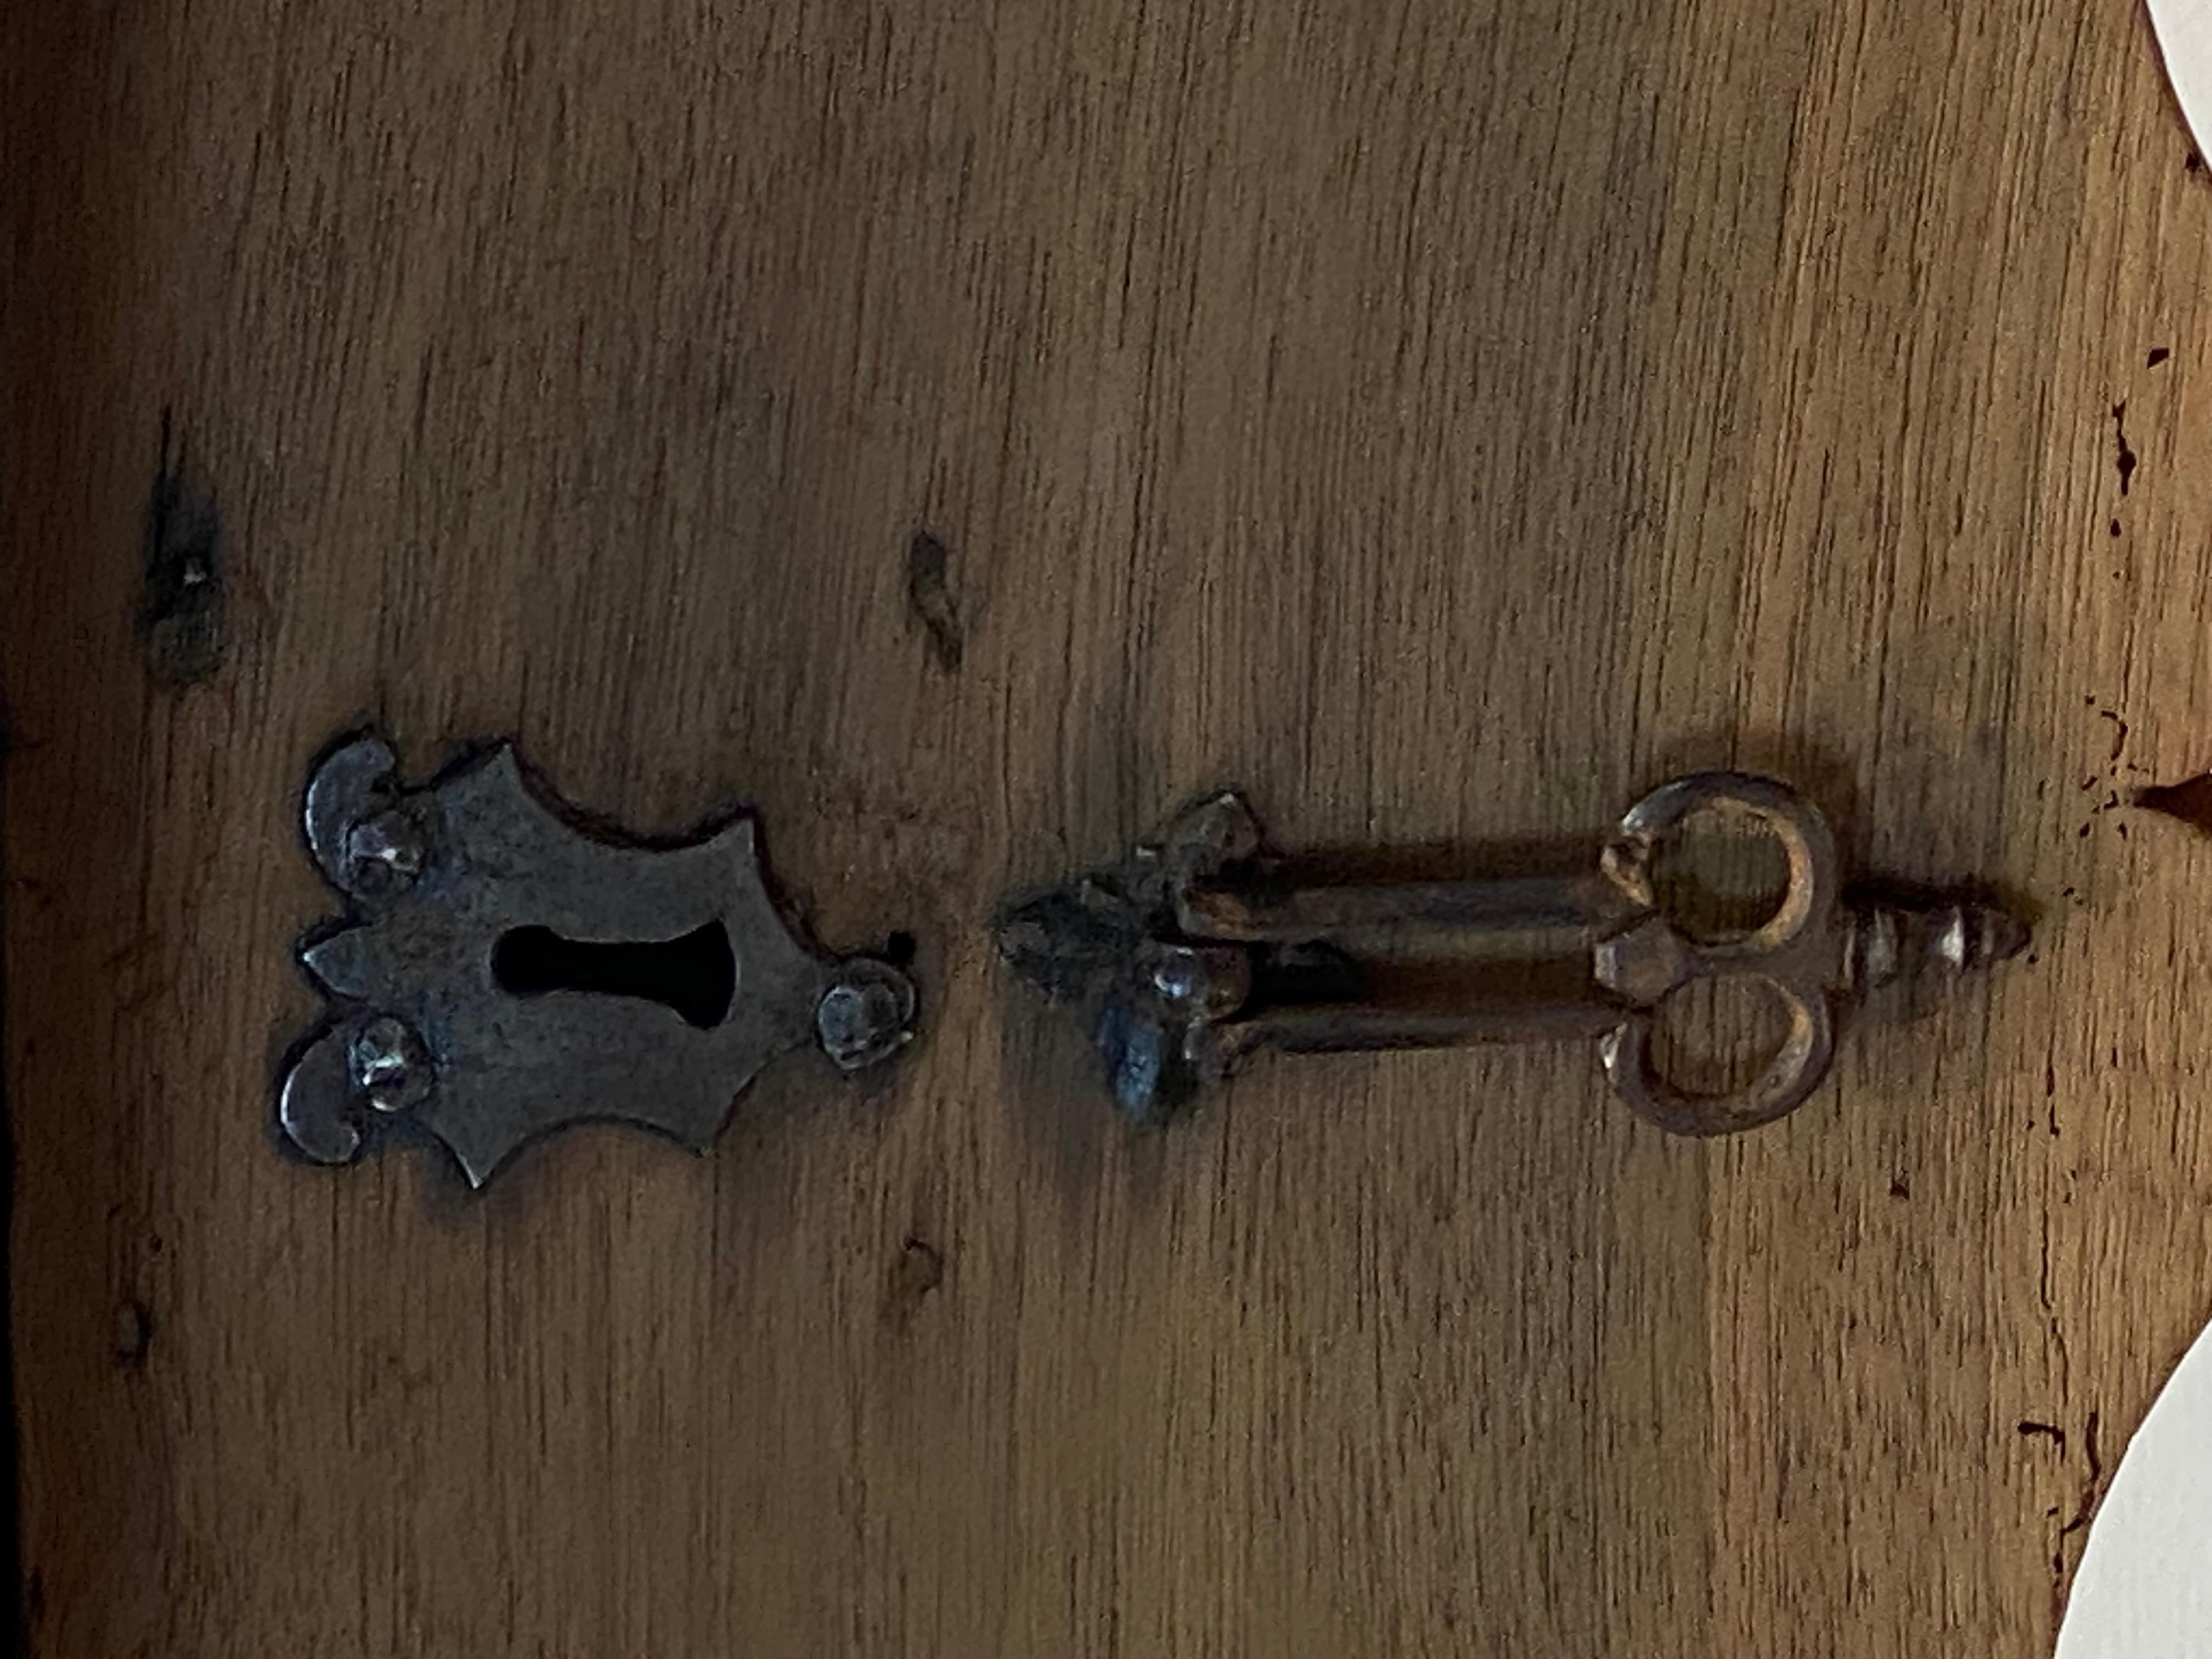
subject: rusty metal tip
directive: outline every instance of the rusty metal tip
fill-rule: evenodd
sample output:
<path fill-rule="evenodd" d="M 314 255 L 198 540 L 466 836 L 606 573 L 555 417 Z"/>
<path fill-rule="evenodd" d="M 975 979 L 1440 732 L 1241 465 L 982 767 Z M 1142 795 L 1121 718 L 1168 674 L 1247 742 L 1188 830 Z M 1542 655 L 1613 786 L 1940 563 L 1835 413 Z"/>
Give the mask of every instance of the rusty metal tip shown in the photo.
<path fill-rule="evenodd" d="M 2173 785 L 2152 786 L 2138 789 L 2133 795 L 2133 804 L 2146 810 L 2175 819 L 2203 833 L 2212 834 L 2212 773 L 2207 773 Z"/>

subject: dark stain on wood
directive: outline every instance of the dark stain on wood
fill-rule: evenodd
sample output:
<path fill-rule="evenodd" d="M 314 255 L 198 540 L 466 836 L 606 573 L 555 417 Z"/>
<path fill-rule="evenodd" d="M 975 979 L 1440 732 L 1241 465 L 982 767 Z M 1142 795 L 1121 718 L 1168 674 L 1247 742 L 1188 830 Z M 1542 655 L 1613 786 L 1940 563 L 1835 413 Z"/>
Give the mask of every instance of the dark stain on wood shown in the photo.
<path fill-rule="evenodd" d="M 943 1252 L 920 1237 L 908 1237 L 890 1268 L 883 1306 L 884 1323 L 896 1330 L 902 1330 L 930 1296 L 942 1285 L 946 1270 Z"/>
<path fill-rule="evenodd" d="M 2124 420 L 2127 405 L 2124 400 L 2112 406 L 2112 416 L 2115 427 L 2116 464 L 2120 483 L 2120 493 L 2124 497 L 2130 494 L 2133 476 L 2139 464 L 2139 458 L 2130 444 L 2124 428 Z"/>
<path fill-rule="evenodd" d="M 951 586 L 951 551 L 945 543 L 925 530 L 914 535 L 907 552 L 908 608 L 922 626 L 937 663 L 947 674 L 959 672 L 964 655 L 964 639 L 957 602 Z"/>
<path fill-rule="evenodd" d="M 124 1302 L 117 1310 L 113 1334 L 113 1353 L 118 1368 L 134 1371 L 144 1365 L 154 1336 L 154 1322 L 151 1313 L 143 1302 L 133 1297 Z"/>
<path fill-rule="evenodd" d="M 157 684 L 182 687 L 206 679 L 220 669 L 224 657 L 222 554 L 220 516 L 211 491 L 191 480 L 174 430 L 172 410 L 163 410 L 160 451 L 145 514 L 143 622 L 148 669 Z"/>
<path fill-rule="evenodd" d="M 2063 1619 L 2064 1593 L 2069 1577 L 2068 1541 L 2088 1527 L 2103 1494 L 2105 1471 L 2098 1444 L 2100 1413 L 2092 1410 L 2087 1416 L 2083 1437 L 2086 1474 L 2075 1510 L 2058 1530 L 2051 1562 L 2054 1596 L 2054 1628 Z"/>

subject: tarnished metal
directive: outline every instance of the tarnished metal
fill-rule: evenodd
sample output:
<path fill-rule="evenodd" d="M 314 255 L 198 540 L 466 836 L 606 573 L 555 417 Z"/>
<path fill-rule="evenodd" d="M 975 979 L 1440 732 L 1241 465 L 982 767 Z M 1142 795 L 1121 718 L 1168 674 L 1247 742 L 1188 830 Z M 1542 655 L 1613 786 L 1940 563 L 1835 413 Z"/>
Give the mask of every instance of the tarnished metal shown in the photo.
<path fill-rule="evenodd" d="M 998 920 L 1001 952 L 1023 977 L 1087 1018 L 1116 1102 L 1132 1117 L 1158 1120 L 1260 1054 L 1440 1047 L 1497 1041 L 1595 1039 L 1613 1087 L 1637 1112 L 1673 1133 L 1711 1136 L 1768 1123 L 1804 1102 L 1830 1066 L 1838 1015 L 1868 991 L 1918 969 L 1959 974 L 2017 953 L 2027 942 L 2027 924 L 2004 908 L 1959 896 L 1846 895 L 1833 836 L 1820 811 L 1786 785 L 1741 773 L 1703 773 L 1666 784 L 1632 808 L 1589 866 L 1556 876 L 1396 884 L 1298 883 L 1285 860 L 1265 851 L 1260 824 L 1241 796 L 1227 793 L 1199 803 L 1118 866 L 1009 906 Z M 1697 982 L 1749 980 L 1766 990 L 1784 1013 L 1784 1039 L 1753 1081 L 1725 1094 L 1677 1087 L 1654 1059 L 1655 1018 L 1664 1004 Z M 1780 847 L 1787 874 L 1769 915 L 1748 928 L 1718 934 L 1671 913 L 1655 866 L 1693 817 L 1709 814 L 1751 826 Z M 1519 945 L 1524 953 L 1475 982 L 1406 981 L 1391 965 L 1454 939 L 1492 962 Z M 1418 936 L 1419 952 L 1392 948 Z"/>
<path fill-rule="evenodd" d="M 383 1126 L 412 1122 L 446 1145 L 477 1186 L 527 1140 L 574 1121 L 611 1118 L 655 1129 L 697 1151 L 713 1142 L 736 1096 L 772 1058 L 811 1042 L 848 1071 L 881 1062 L 907 1042 L 916 1006 L 912 982 L 894 965 L 865 957 L 830 959 L 785 921 L 763 878 L 752 818 L 741 816 L 695 844 L 662 848 L 623 843 L 580 830 L 533 790 L 510 746 L 495 747 L 416 789 L 399 785 L 390 745 L 372 734 L 338 745 L 313 769 L 303 807 L 307 847 L 326 880 L 351 902 L 347 918 L 310 936 L 299 957 L 333 1004 L 331 1021 L 296 1054 L 279 1087 L 277 1117 L 294 1146 L 317 1162 L 349 1162 Z"/>

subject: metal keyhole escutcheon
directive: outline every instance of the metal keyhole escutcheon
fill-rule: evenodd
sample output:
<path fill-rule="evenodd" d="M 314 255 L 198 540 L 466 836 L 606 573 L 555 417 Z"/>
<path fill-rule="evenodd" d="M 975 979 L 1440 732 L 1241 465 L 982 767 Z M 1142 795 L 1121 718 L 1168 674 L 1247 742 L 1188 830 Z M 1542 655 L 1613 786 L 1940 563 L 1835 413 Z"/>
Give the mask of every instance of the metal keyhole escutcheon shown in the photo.
<path fill-rule="evenodd" d="M 830 957 L 784 917 L 763 875 L 754 818 L 742 814 L 689 844 L 656 848 L 585 830 L 532 785 L 509 744 L 486 750 L 416 789 L 400 785 L 391 746 L 374 733 L 338 744 L 313 769 L 303 805 L 307 844 L 323 876 L 350 904 L 347 916 L 309 935 L 299 959 L 332 1005 L 329 1021 L 295 1055 L 278 1087 L 277 1119 L 292 1145 L 317 1163 L 349 1163 L 386 1124 L 415 1124 L 448 1147 L 472 1185 L 480 1185 L 526 1141 L 575 1121 L 617 1119 L 656 1130 L 697 1151 L 712 1144 L 738 1093 L 771 1059 L 810 1044 L 848 1072 L 888 1060 L 908 1042 L 916 1008 L 914 986 L 898 967 L 868 957 Z"/>

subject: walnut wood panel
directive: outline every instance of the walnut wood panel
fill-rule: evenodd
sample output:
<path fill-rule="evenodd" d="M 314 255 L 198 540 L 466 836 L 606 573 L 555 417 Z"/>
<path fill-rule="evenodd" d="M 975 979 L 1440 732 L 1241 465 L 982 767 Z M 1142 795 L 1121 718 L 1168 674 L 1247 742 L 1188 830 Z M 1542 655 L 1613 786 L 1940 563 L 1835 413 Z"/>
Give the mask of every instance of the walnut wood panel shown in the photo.
<path fill-rule="evenodd" d="M 2201 1103 L 2212 846 L 2129 798 L 2211 767 L 2212 210 L 2135 8 L 1796 0 L 1043 0 L 76 4 L 19 0 L 0 19 L 6 1082 L 15 1148 L 11 1278 L 26 1620 L 38 1654 L 1444 1655 L 2033 1653 L 2047 1646 L 2098 1476 L 2212 1304 L 2212 1140 Z M 2037 953 L 1993 981 L 1848 1042 L 1834 1082 L 1785 1126 L 1722 1146 L 1670 1143 L 1613 1105 L 1586 1049 L 1279 1063 L 1164 1136 L 1109 1122 L 1073 1027 L 1018 997 L 993 965 L 985 923 L 1003 890 L 1102 860 L 1200 787 L 1242 781 L 1289 842 L 1456 845 L 1596 827 L 1659 776 L 1708 762 L 1779 768 L 1820 796 L 1856 857 L 1916 877 L 1983 876 L 2039 907 Z M 428 1154 L 325 1172 L 276 1154 L 267 1089 L 314 1006 L 288 947 L 327 907 L 292 831 L 294 792 L 321 741 L 374 717 L 423 770 L 468 739 L 510 732 L 570 798 L 648 831 L 758 806 L 775 868 L 832 945 L 917 935 L 928 1036 L 894 1075 L 854 1088 L 799 1063 L 770 1073 L 707 1158 L 611 1128 L 544 1142 L 476 1198 Z"/>

